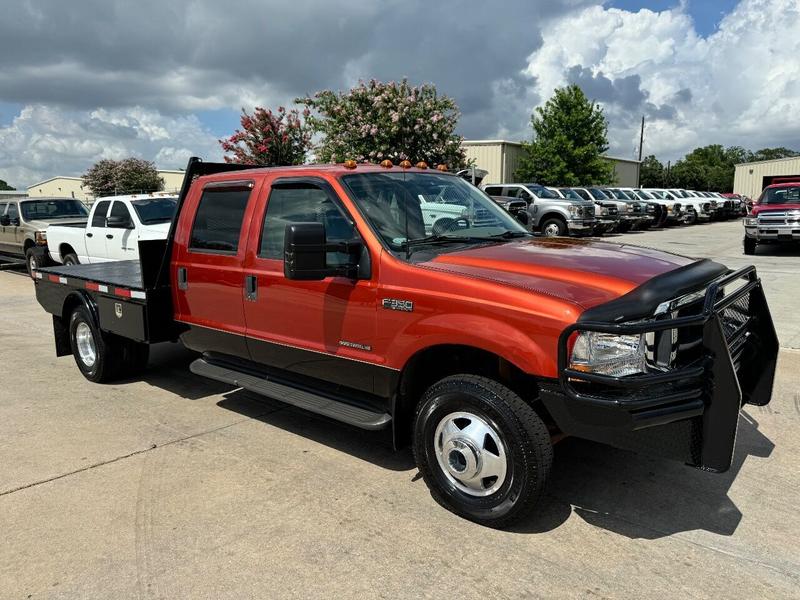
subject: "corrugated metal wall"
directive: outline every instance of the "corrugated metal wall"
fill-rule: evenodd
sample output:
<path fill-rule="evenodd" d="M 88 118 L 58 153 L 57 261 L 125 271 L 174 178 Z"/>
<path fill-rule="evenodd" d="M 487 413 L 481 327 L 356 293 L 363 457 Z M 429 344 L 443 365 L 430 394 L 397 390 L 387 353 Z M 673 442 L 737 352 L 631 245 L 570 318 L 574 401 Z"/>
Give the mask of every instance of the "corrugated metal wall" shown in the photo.
<path fill-rule="evenodd" d="M 734 192 L 754 199 L 759 196 L 764 186 L 764 177 L 796 176 L 800 179 L 800 157 L 741 164 L 736 166 L 734 182 Z"/>

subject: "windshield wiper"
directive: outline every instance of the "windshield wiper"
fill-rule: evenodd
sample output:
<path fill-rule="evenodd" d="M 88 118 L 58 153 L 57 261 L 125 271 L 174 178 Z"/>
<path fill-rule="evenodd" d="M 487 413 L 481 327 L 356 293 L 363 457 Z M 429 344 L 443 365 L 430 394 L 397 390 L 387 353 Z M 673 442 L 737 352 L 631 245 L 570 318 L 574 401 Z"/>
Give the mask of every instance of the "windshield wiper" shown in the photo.
<path fill-rule="evenodd" d="M 408 240 L 401 245 L 406 249 L 408 255 L 411 255 L 411 249 L 415 247 L 429 244 L 453 242 L 462 243 L 496 242 L 519 237 L 528 237 L 532 235 L 527 232 L 508 231 L 487 236 L 463 236 L 439 234 Z"/>

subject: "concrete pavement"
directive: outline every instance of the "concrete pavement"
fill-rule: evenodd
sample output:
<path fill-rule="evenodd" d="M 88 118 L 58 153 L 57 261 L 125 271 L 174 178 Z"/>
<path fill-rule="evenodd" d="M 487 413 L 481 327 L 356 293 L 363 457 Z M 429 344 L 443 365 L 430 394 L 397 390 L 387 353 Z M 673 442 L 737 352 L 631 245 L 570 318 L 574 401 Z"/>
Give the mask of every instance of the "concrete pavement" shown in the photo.
<path fill-rule="evenodd" d="M 142 379 L 101 386 L 84 381 L 70 357 L 54 358 L 50 320 L 33 299 L 33 284 L 22 275 L 0 274 L 0 598 L 385 598 L 654 597 L 797 598 L 800 587 L 800 516 L 795 506 L 800 492 L 800 351 L 782 351 L 774 399 L 767 408 L 747 408 L 740 425 L 734 467 L 718 476 L 576 439 L 557 445 L 554 478 L 538 515 L 513 531 L 492 531 L 462 520 L 441 509 L 430 497 L 408 451 L 393 453 L 386 434 L 370 434 L 300 412 L 275 402 L 192 376 L 186 368 L 193 356 L 174 344 L 154 348 L 150 369 Z M 781 273 L 797 273 L 800 258 L 789 256 L 764 257 L 768 296 L 783 340 L 791 342 L 791 292 Z M 730 223 L 679 230 L 679 242 L 710 244 L 727 264 L 737 266 L 727 234 Z M 623 237 L 655 247 L 667 244 L 662 231 Z"/>

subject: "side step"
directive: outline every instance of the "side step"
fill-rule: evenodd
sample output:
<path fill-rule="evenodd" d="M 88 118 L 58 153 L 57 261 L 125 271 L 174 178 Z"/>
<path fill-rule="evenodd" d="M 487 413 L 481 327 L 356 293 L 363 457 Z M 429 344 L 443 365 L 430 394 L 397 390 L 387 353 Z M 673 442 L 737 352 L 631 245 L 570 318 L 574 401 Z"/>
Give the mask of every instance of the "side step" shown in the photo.
<path fill-rule="evenodd" d="M 386 413 L 375 412 L 341 402 L 281 383 L 209 363 L 203 357 L 191 362 L 190 371 L 198 375 L 248 390 L 339 421 L 367 430 L 377 430 L 385 428 L 391 420 L 391 416 Z"/>

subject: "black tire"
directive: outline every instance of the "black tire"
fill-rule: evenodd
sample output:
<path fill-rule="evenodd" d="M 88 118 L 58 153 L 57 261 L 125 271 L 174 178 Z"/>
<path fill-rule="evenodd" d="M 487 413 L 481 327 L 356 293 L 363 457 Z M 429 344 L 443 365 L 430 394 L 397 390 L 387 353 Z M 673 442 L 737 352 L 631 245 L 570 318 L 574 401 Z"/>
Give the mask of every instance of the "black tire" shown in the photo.
<path fill-rule="evenodd" d="M 29 276 L 33 274 L 31 273 L 38 268 L 46 266 L 48 264 L 41 259 L 37 258 L 33 247 L 29 247 L 25 252 L 26 265 Z M 39 264 L 41 260 L 43 264 Z"/>
<path fill-rule="evenodd" d="M 621 233 L 625 233 L 629 231 L 630 231 L 632 226 L 630 221 L 620 221 L 616 229 L 616 232 Z"/>
<path fill-rule="evenodd" d="M 73 355 L 79 369 L 87 380 L 97 383 L 103 383 L 111 380 L 118 375 L 119 367 L 123 364 L 124 356 L 116 339 L 105 335 L 96 327 L 93 317 L 85 306 L 79 305 L 72 313 L 70 317 L 69 328 L 70 341 Z M 94 358 L 93 362 L 82 356 L 77 337 L 80 326 L 85 335 L 84 325 L 88 327 L 94 351 Z"/>
<path fill-rule="evenodd" d="M 758 243 L 756 239 L 745 236 L 743 241 L 744 253 L 746 255 L 755 255 L 757 246 Z"/>
<path fill-rule="evenodd" d="M 463 374 L 444 378 L 430 387 L 420 401 L 415 418 L 414 437 L 414 452 L 416 463 L 434 499 L 446 509 L 467 519 L 489 527 L 504 528 L 527 515 L 535 508 L 546 486 L 553 460 L 553 450 L 548 429 L 536 412 L 515 393 L 501 383 L 485 377 Z M 465 492 L 439 462 L 444 459 L 443 452 L 438 449 L 437 428 L 451 418 L 454 413 L 469 414 L 490 427 L 500 439 L 506 456 L 506 471 L 502 481 L 497 477 L 477 480 L 490 486 L 483 495 Z M 481 452 L 490 452 L 487 446 Z M 494 485 L 500 486 L 492 492 Z"/>
<path fill-rule="evenodd" d="M 563 219 L 556 217 L 545 219 L 545 221 L 539 226 L 541 231 L 544 236 L 549 237 L 565 236 L 567 233 L 567 227 L 566 223 Z"/>
<path fill-rule="evenodd" d="M 684 222 L 688 225 L 693 225 L 697 223 L 698 219 L 696 211 L 692 210 L 688 210 L 684 219 Z"/>
<path fill-rule="evenodd" d="M 75 265 L 80 264 L 77 255 L 73 252 L 69 252 L 63 256 L 63 265 Z"/>

